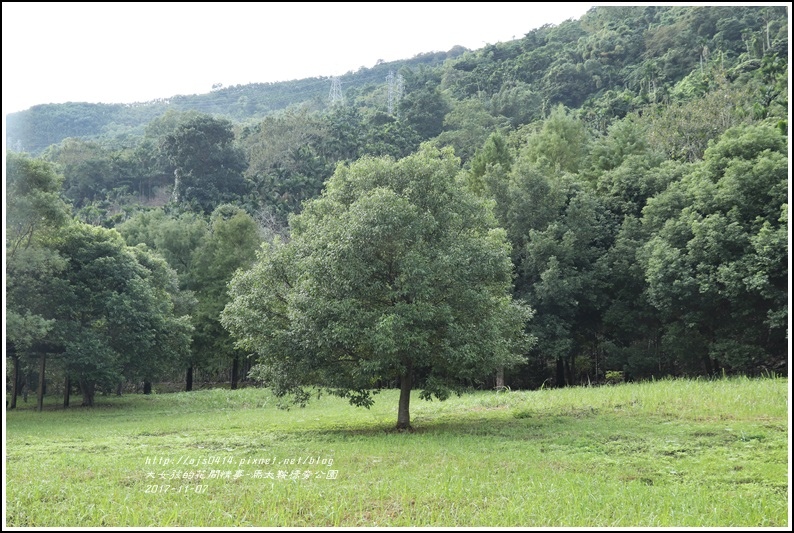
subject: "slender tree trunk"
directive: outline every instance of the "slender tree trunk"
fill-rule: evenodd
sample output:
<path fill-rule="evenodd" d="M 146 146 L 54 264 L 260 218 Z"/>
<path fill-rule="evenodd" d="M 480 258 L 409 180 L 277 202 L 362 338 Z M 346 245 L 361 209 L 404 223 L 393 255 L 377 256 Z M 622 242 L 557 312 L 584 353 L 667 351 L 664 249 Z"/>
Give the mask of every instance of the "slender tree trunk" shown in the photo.
<path fill-rule="evenodd" d="M 124 382 L 120 380 L 117 386 L 116 395 L 118 396 L 122 396 Z"/>
<path fill-rule="evenodd" d="M 766 50 L 763 51 L 765 51 L 771 48 L 770 35 L 770 20 L 766 20 Z"/>
<path fill-rule="evenodd" d="M 143 389 L 143 393 L 146 395 L 151 394 L 152 386 L 151 382 L 146 380 L 145 379 Z"/>
<path fill-rule="evenodd" d="M 87 407 L 93 407 L 94 398 L 95 390 L 95 385 L 93 381 L 91 381 L 80 379 L 80 387 L 83 397 L 82 406 Z"/>
<path fill-rule="evenodd" d="M 496 390 L 500 390 L 505 387 L 504 386 L 504 367 L 500 367 L 497 369 L 496 380 Z"/>
<path fill-rule="evenodd" d="M 725 371 L 721 366 L 719 360 L 715 358 L 709 358 L 711 359 L 712 367 L 713 374 L 714 376 L 723 375 Z"/>
<path fill-rule="evenodd" d="M 37 408 L 40 413 L 43 409 L 43 403 L 45 380 L 45 367 L 46 357 L 44 354 L 40 354 L 39 384 L 37 394 Z"/>
<path fill-rule="evenodd" d="M 405 430 L 410 429 L 410 416 L 409 411 L 410 397 L 412 385 L 412 363 L 409 362 L 404 374 L 400 376 L 400 394 L 398 412 L 398 419 L 396 428 L 399 430 Z"/>
<path fill-rule="evenodd" d="M 556 361 L 556 381 L 557 387 L 565 387 L 565 379 L 564 366 L 562 358 L 558 357 Z"/>
<path fill-rule="evenodd" d="M 705 371 L 708 376 L 712 376 L 713 374 L 713 368 L 711 359 L 708 355 L 704 355 L 703 357 L 704 367 Z"/>
<path fill-rule="evenodd" d="M 64 392 L 63 407 L 65 408 L 69 407 L 71 387 L 70 377 L 68 375 L 65 377 L 64 388 Z"/>
<path fill-rule="evenodd" d="M 19 360 L 16 355 L 12 355 L 13 365 L 13 379 L 11 395 L 10 403 L 9 408 L 12 409 L 16 408 L 17 398 L 18 394 L 19 370 Z"/>
<path fill-rule="evenodd" d="M 239 357 L 235 356 L 232 363 L 231 384 L 230 386 L 232 390 L 237 389 L 238 384 L 239 364 Z"/>
<path fill-rule="evenodd" d="M 188 391 L 192 391 L 193 385 L 193 367 L 192 365 L 187 368 L 186 375 L 186 384 L 185 391 L 190 392 Z"/>

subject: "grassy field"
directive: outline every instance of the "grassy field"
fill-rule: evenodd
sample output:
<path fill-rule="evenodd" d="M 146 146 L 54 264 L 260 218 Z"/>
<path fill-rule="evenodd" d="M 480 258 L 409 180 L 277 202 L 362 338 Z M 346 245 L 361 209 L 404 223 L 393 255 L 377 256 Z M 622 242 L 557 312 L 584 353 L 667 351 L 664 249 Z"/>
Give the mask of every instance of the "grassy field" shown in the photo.
<path fill-rule="evenodd" d="M 493 527 L 620 526 L 785 527 L 789 525 L 788 380 L 735 378 L 713 381 L 667 380 L 649 383 L 526 392 L 480 392 L 436 403 L 412 398 L 412 433 L 394 433 L 398 391 L 383 391 L 370 411 L 349 406 L 344 400 L 326 396 L 303 409 L 278 410 L 270 393 L 264 389 L 208 390 L 185 393 L 97 397 L 97 407 L 60 409 L 53 405 L 40 414 L 32 410 L 32 402 L 6 414 L 6 526 L 486 526 Z"/>

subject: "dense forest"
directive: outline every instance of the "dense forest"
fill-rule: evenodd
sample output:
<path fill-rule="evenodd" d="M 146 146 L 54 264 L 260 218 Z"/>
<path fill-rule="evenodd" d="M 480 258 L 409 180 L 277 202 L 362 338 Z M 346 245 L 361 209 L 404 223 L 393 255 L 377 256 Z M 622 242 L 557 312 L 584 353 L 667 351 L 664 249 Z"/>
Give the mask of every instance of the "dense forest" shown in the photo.
<path fill-rule="evenodd" d="M 580 19 L 534 29 L 523 38 L 474 50 L 459 48 L 350 72 L 337 81 L 321 78 L 213 89 L 210 93 L 132 105 L 75 103 L 37 106 L 7 117 L 6 342 L 10 407 L 29 390 L 81 394 L 84 405 L 93 405 L 95 392 L 117 393 L 156 382 L 178 382 L 191 391 L 194 381 L 232 383 L 256 378 L 301 402 L 302 386 L 323 385 L 363 406 L 370 402 L 368 389 L 413 386 L 442 399 L 452 390 L 469 387 L 532 388 L 618 382 L 666 376 L 788 374 L 788 14 L 786 6 L 691 6 L 595 7 Z"/>

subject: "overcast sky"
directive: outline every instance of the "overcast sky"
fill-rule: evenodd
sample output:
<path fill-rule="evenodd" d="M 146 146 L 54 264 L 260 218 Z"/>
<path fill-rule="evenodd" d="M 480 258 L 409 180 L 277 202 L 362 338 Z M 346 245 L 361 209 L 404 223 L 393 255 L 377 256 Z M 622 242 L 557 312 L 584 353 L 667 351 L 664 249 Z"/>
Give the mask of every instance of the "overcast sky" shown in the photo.
<path fill-rule="evenodd" d="M 229 85 L 332 76 L 375 65 L 378 60 L 390 61 L 410 58 L 420 53 L 449 50 L 457 44 L 474 50 L 488 44 L 522 37 L 534 28 L 581 17 L 592 5 L 585 3 L 490 2 L 430 3 L 269 3 L 48 3 L 2 2 L 3 75 L 3 115 L 43 103 L 84 102 L 127 103 L 209 91 L 214 83 Z"/>

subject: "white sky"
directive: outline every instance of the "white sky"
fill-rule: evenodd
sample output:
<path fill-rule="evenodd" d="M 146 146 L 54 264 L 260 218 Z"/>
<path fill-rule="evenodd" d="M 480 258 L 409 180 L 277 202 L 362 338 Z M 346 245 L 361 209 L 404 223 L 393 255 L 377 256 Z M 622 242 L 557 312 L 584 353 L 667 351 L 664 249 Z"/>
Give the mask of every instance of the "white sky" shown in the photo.
<path fill-rule="evenodd" d="M 423 2 L 391 3 L 374 2 L 362 3 L 200 3 L 52 3 L 2 2 L 3 77 L 3 115 L 43 103 L 84 102 L 124 103 L 145 101 L 177 95 L 209 92 L 214 83 L 231 85 L 337 75 L 375 65 L 378 59 L 389 61 L 410 58 L 420 53 L 449 50 L 457 44 L 473 50 L 488 44 L 518 38 L 546 23 L 557 24 L 569 18 L 579 19 L 592 5 L 585 3 L 491 2 L 429 3 Z"/>

